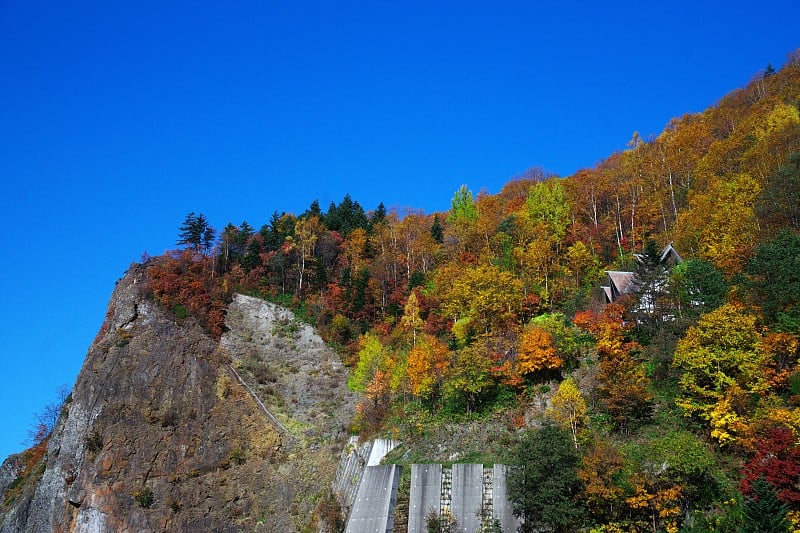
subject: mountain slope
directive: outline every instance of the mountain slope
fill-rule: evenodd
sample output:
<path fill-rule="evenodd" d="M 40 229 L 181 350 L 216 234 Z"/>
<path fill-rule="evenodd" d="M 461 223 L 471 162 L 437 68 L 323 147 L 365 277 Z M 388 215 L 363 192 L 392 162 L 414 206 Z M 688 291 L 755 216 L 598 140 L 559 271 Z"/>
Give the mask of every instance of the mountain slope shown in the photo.
<path fill-rule="evenodd" d="M 336 357 L 311 331 L 303 331 L 303 342 L 292 347 L 276 345 L 271 331 L 259 326 L 280 320 L 275 313 L 292 322 L 291 314 L 244 298 L 227 321 L 231 333 L 219 343 L 209 336 L 191 319 L 177 320 L 146 296 L 146 266 L 134 265 L 117 285 L 110 302 L 106 321 L 90 348 L 72 394 L 48 443 L 43 462 L 3 505 L 0 531 L 82 531 L 161 530 L 180 531 L 295 530 L 312 523 L 313 506 L 317 496 L 325 493 L 335 472 L 337 439 L 346 420 L 341 417 L 352 410 L 352 399 L 337 387 L 326 387 L 324 401 L 316 394 L 308 394 L 298 403 L 288 393 L 280 418 L 290 433 L 282 433 L 238 379 L 230 363 L 246 358 L 236 351 L 246 344 L 251 364 L 259 359 L 286 359 L 281 350 L 303 358 L 332 381 L 345 383 L 343 367 L 332 364 Z M 325 417 L 316 415 L 323 412 L 337 414 Z M 300 352 L 312 344 L 316 349 Z M 276 398 L 283 390 L 276 385 Z M 293 392 L 303 395 L 302 386 Z M 303 434 L 293 433 L 302 426 Z"/>

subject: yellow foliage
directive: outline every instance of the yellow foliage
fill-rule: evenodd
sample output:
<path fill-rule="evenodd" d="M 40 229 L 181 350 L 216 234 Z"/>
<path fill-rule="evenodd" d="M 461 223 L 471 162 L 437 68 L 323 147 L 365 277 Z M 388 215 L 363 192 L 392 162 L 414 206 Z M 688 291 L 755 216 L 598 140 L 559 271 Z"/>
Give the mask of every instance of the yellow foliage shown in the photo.
<path fill-rule="evenodd" d="M 783 103 L 778 103 L 769 114 L 767 117 L 767 133 L 771 133 L 778 130 L 782 129 L 788 125 L 800 123 L 800 113 L 796 106 Z"/>
<path fill-rule="evenodd" d="M 578 447 L 578 443 L 577 439 L 578 429 L 586 424 L 588 420 L 586 403 L 572 377 L 568 377 L 560 385 L 558 389 L 552 398 L 550 407 L 546 410 L 546 414 L 563 427 L 570 429 L 576 449 Z"/>
<path fill-rule="evenodd" d="M 494 327 L 515 319 L 522 306 L 522 286 L 520 281 L 509 272 L 502 271 L 494 266 L 483 265 L 465 269 L 461 272 L 449 270 L 443 272 L 441 277 L 437 277 L 437 288 L 440 293 L 441 303 L 441 310 L 455 321 L 465 319 L 481 334 L 486 333 Z"/>
<path fill-rule="evenodd" d="M 649 507 L 651 501 L 653 500 L 654 496 L 648 492 L 644 485 L 637 483 L 635 487 L 635 493 L 633 496 L 626 498 L 626 504 L 632 509 L 640 509 Z"/>
<path fill-rule="evenodd" d="M 751 394 L 765 392 L 770 386 L 765 378 L 768 361 L 760 347 L 761 338 L 756 327 L 756 317 L 748 313 L 743 307 L 733 304 L 726 304 L 700 318 L 697 325 L 691 328 L 679 342 L 674 355 L 673 364 L 683 371 L 679 381 L 683 394 L 675 401 L 688 415 L 697 414 L 709 422 L 714 436 L 723 444 L 734 440 L 731 430 L 740 422 L 740 418 L 749 407 L 746 398 Z"/>
<path fill-rule="evenodd" d="M 426 336 L 413 347 L 408 356 L 407 371 L 410 392 L 416 396 L 427 399 L 434 391 L 437 384 L 441 382 L 450 365 L 449 348 L 433 337 Z"/>
<path fill-rule="evenodd" d="M 723 397 L 714 407 L 710 412 L 709 417 L 709 421 L 711 429 L 711 437 L 717 439 L 721 446 L 735 442 L 736 439 L 730 430 L 735 423 L 739 421 L 739 417 L 731 408 L 730 401 Z"/>

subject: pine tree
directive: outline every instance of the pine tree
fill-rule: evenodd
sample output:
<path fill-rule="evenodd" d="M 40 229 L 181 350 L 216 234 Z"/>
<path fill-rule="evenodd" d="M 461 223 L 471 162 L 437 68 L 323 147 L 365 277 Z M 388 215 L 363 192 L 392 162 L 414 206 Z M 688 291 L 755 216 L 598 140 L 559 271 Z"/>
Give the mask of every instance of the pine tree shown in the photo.
<path fill-rule="evenodd" d="M 787 518 L 788 506 L 779 500 L 774 487 L 762 476 L 752 484 L 752 494 L 745 497 L 743 512 L 744 523 L 741 529 L 742 533 L 780 533 L 789 531 L 789 524 Z"/>
<path fill-rule="evenodd" d="M 430 231 L 431 235 L 436 243 L 442 244 L 444 241 L 444 231 L 440 221 L 438 215 L 434 215 L 433 222 Z"/>
<path fill-rule="evenodd" d="M 582 505 L 578 499 L 581 483 L 577 475 L 579 457 L 571 438 L 565 430 L 547 422 L 541 429 L 529 431 L 523 434 L 516 449 L 516 457 L 520 467 L 510 470 L 507 482 L 508 496 L 513 505 L 515 515 L 524 519 L 524 531 L 538 531 L 541 526 L 557 532 L 576 530 L 583 512 Z"/>
<path fill-rule="evenodd" d="M 202 249 L 208 251 L 213 244 L 215 233 L 214 229 L 210 226 L 206 217 L 202 213 L 195 215 L 194 211 L 185 216 L 184 221 L 180 227 L 180 231 L 178 245 L 189 246 L 193 248 L 197 253 Z"/>

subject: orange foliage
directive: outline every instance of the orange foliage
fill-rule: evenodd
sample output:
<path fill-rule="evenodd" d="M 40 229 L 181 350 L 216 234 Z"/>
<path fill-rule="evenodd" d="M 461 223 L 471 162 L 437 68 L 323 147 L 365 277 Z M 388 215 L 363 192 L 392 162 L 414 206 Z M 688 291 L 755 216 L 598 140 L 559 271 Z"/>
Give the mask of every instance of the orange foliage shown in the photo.
<path fill-rule="evenodd" d="M 408 356 L 408 365 L 407 370 L 410 392 L 416 396 L 423 398 L 429 398 L 441 383 L 450 365 L 450 352 L 446 346 L 433 337 L 424 335 L 411 350 Z"/>
<path fill-rule="evenodd" d="M 528 326 L 523 332 L 521 336 L 517 365 L 520 374 L 524 375 L 543 370 L 555 370 L 560 369 L 563 365 L 563 360 L 557 355 L 552 336 L 546 331 L 538 327 L 532 326 Z"/>
<path fill-rule="evenodd" d="M 771 387 L 778 389 L 784 389 L 787 387 L 789 378 L 796 369 L 798 358 L 800 355 L 800 340 L 797 336 L 783 332 L 771 333 L 764 337 L 761 344 L 761 349 L 767 357 L 769 362 L 769 366 L 766 371 Z"/>

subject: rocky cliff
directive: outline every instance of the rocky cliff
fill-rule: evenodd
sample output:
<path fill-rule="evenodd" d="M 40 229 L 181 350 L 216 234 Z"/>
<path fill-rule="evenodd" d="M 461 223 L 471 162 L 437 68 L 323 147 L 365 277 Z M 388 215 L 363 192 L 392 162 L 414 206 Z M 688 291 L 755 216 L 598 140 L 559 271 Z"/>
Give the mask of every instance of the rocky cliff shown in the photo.
<path fill-rule="evenodd" d="M 0 533 L 23 531 L 278 531 L 317 530 L 317 517 L 328 511 L 319 507 L 329 491 L 355 398 L 345 389 L 346 373 L 338 358 L 307 325 L 300 323 L 290 312 L 254 298 L 237 295 L 228 309 L 225 334 L 219 342 L 210 337 L 190 318 L 177 320 L 148 297 L 146 266 L 134 265 L 116 285 L 102 329 L 91 345 L 81 371 L 39 463 L 25 467 L 20 457 L 12 457 L 3 465 L 0 487 L 4 495 L 0 515 Z"/>

